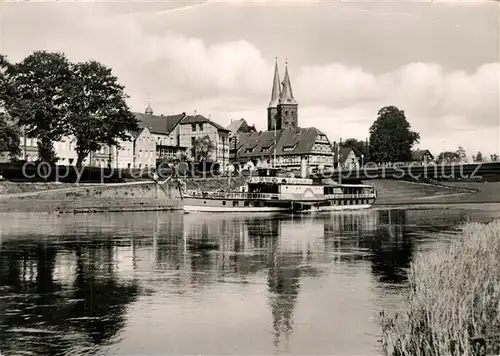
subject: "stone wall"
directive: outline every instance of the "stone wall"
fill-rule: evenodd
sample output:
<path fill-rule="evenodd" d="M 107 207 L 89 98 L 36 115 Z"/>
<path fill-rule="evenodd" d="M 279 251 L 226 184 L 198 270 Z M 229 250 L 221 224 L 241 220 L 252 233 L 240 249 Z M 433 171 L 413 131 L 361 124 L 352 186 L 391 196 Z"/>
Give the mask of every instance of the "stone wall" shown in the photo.
<path fill-rule="evenodd" d="M 32 193 L 28 195 L 21 195 L 5 196 L 0 198 L 0 212 L 4 213 L 11 212 L 47 212 L 72 213 L 95 212 L 140 211 L 177 210 L 182 209 L 182 203 L 179 198 L 179 193 L 176 187 L 171 185 L 158 185 L 154 183 L 124 184 L 98 186 L 82 186 L 72 189 L 54 190 Z"/>

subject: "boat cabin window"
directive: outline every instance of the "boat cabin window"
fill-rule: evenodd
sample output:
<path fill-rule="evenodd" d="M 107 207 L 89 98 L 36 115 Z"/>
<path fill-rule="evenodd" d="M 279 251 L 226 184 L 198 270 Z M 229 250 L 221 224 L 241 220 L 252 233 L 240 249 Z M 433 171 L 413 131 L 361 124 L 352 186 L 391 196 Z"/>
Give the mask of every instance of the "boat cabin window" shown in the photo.
<path fill-rule="evenodd" d="M 258 168 L 257 171 L 257 175 L 261 177 L 266 177 L 264 176 L 271 177 L 276 177 L 277 175 L 277 171 L 279 171 L 275 168 Z"/>

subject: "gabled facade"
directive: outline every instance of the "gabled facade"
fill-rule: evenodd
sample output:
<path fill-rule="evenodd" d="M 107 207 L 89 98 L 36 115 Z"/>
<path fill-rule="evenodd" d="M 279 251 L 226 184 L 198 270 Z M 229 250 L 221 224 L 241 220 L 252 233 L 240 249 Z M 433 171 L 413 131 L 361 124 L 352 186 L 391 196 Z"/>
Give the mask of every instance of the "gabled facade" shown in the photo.
<path fill-rule="evenodd" d="M 434 162 L 434 157 L 429 150 L 423 149 L 419 150 L 416 150 L 412 152 L 412 161 L 415 162 L 423 163 L 424 164 Z"/>
<path fill-rule="evenodd" d="M 201 115 L 194 115 L 183 118 L 179 125 L 180 127 L 180 140 L 181 146 L 188 147 L 187 156 L 192 160 L 197 159 L 195 143 L 196 139 L 208 136 L 215 147 L 207 159 L 210 161 L 219 163 L 223 171 L 229 162 L 229 130 Z"/>
<path fill-rule="evenodd" d="M 359 168 L 360 164 L 359 158 L 354 149 L 349 147 L 341 147 L 338 151 L 338 155 L 336 155 L 335 162 L 335 167 L 337 168 L 339 167 L 345 169 L 354 169 Z"/>
<path fill-rule="evenodd" d="M 299 170 L 304 163 L 312 169 L 332 168 L 334 161 L 332 146 L 324 133 L 315 128 L 298 128 L 293 130 L 290 129 L 273 131 L 259 132 L 239 135 L 239 140 L 233 163 L 247 164 L 250 160 L 254 166 L 270 165 L 292 171 Z"/>
<path fill-rule="evenodd" d="M 105 167 L 128 169 L 147 169 L 156 167 L 156 144 L 155 139 L 148 128 L 143 128 L 138 131 L 129 133 L 131 141 L 122 140 L 118 143 L 120 147 L 103 145 L 100 151 L 94 152 L 90 155 L 90 166 Z"/>
<path fill-rule="evenodd" d="M 181 144 L 180 122 L 186 117 L 185 113 L 169 116 L 157 115 L 153 115 L 153 111 L 149 105 L 148 106 L 144 114 L 140 113 L 135 113 L 137 119 L 141 128 L 148 128 L 151 133 L 154 137 L 156 144 L 156 161 L 159 163 L 166 161 L 187 151 L 187 147 L 182 145 Z"/>

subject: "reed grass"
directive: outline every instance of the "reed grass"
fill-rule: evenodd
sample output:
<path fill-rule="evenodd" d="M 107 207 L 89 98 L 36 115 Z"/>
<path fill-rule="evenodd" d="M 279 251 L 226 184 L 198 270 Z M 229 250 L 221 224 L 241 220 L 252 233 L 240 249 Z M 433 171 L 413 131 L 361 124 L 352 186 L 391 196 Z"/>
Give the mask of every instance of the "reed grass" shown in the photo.
<path fill-rule="evenodd" d="M 412 264 L 409 273 L 409 294 L 402 311 L 389 315 L 382 313 L 382 342 L 386 355 L 399 356 L 480 355 L 500 354 L 500 220 L 489 224 L 467 223 L 463 228 L 462 233 L 449 243 L 443 244 L 434 250 L 420 254 Z"/>

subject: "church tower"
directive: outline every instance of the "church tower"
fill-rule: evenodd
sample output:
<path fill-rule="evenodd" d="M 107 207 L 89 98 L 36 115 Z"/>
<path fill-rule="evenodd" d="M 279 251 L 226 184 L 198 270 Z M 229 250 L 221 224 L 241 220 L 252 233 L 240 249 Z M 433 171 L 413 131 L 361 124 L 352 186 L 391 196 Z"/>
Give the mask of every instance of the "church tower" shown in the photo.
<path fill-rule="evenodd" d="M 281 94 L 281 88 L 279 76 L 278 65 L 276 58 L 274 77 L 272 90 L 271 97 L 267 110 L 267 120 L 268 124 L 267 130 L 270 131 L 277 130 L 281 130 L 282 126 L 278 111 L 278 105 L 280 100 Z"/>
<path fill-rule="evenodd" d="M 278 115 L 282 130 L 283 129 L 294 129 L 298 127 L 298 104 L 293 95 L 288 69 L 286 63 L 285 72 L 285 76 L 283 82 L 283 87 L 280 98 L 278 104 Z"/>

